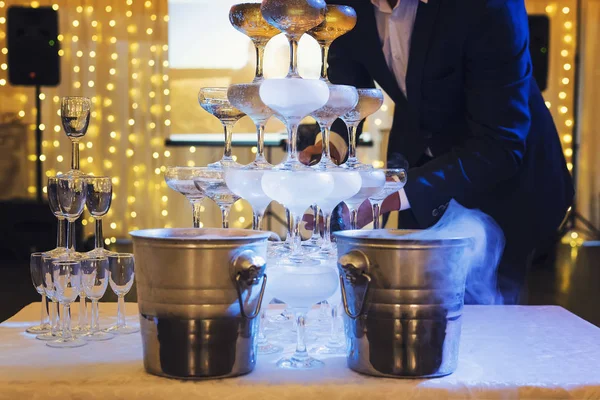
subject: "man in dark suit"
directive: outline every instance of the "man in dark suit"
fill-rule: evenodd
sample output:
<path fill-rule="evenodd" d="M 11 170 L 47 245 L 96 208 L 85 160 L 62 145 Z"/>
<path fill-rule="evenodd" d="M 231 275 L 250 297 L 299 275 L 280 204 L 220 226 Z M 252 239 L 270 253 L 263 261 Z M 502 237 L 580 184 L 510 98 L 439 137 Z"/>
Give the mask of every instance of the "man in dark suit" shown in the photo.
<path fill-rule="evenodd" d="M 334 1 L 352 6 L 358 14 L 357 28 L 333 42 L 329 57 L 329 76 L 332 83 L 353 85 L 360 88 L 373 87 L 376 81 L 395 103 L 394 121 L 389 138 L 388 165 L 395 159 L 404 158 L 410 165 L 405 191 L 396 198 L 395 209 L 401 209 L 401 228 L 426 228 L 436 223 L 452 198 L 467 208 L 477 208 L 494 218 L 505 234 L 506 244 L 498 272 L 499 289 L 506 303 L 518 303 L 528 264 L 536 247 L 555 233 L 573 199 L 573 188 L 554 123 L 533 76 L 528 44 L 528 20 L 523 0 L 358 0 Z M 345 137 L 346 127 L 338 120 L 332 129 Z"/>

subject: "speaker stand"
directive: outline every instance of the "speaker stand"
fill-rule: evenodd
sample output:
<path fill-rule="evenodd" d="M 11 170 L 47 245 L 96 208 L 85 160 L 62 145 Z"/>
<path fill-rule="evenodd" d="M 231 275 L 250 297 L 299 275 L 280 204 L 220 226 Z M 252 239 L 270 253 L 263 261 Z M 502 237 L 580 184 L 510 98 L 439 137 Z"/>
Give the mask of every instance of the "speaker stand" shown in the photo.
<path fill-rule="evenodd" d="M 36 134 L 35 138 L 36 154 L 36 188 L 37 198 L 38 202 L 42 203 L 42 190 L 43 186 L 42 181 L 43 174 L 42 173 L 42 162 L 41 157 L 42 153 L 42 149 L 41 110 L 42 109 L 40 96 L 41 92 L 41 86 L 36 84 L 35 88 L 36 110 Z"/>

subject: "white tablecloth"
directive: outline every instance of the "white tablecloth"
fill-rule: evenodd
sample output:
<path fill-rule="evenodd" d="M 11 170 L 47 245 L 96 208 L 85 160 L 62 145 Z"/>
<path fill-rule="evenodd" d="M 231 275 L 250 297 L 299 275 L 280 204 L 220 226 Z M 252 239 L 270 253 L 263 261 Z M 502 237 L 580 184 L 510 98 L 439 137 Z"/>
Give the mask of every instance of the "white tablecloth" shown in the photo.
<path fill-rule="evenodd" d="M 275 400 L 324 398 L 328 400 L 341 399 L 441 399 L 446 398 L 521 399 L 600 399 L 600 329 L 559 307 L 491 306 L 465 306 L 458 370 L 450 376 L 427 380 L 384 379 L 362 376 L 346 368 L 344 357 L 327 358 L 325 369 L 306 371 L 278 370 L 274 364 L 281 355 L 261 356 L 253 373 L 239 378 L 197 382 L 172 380 L 148 375 L 143 370 L 141 340 L 139 334 L 118 337 L 109 341 L 91 343 L 84 347 L 73 349 L 52 349 L 23 331 L 34 322 L 39 314 L 39 304 L 31 304 L 0 326 L 0 399 L 144 399 L 171 399 L 182 400 L 194 397 L 205 400 L 214 399 Z M 115 320 L 116 304 L 108 303 L 101 306 L 101 320 L 105 325 Z M 128 320 L 135 321 L 136 304 L 128 304 Z"/>

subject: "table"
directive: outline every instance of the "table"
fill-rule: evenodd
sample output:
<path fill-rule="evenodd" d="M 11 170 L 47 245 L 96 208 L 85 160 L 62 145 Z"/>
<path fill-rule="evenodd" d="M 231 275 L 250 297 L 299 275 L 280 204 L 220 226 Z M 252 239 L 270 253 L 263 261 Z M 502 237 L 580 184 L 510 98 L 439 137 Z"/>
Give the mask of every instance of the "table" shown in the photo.
<path fill-rule="evenodd" d="M 137 399 L 177 399 L 200 398 L 204 400 L 251 399 L 270 400 L 324 398 L 328 400 L 343 399 L 440 399 L 444 398 L 525 399 L 551 398 L 600 399 L 600 329 L 559 307 L 549 306 L 465 306 L 459 365 L 455 373 L 446 377 L 428 380 L 381 379 L 359 375 L 346 368 L 344 357 L 327 358 L 325 369 L 308 371 L 279 371 L 274 365 L 279 356 L 261 356 L 253 373 L 239 378 L 197 382 L 172 380 L 148 375 L 143 371 L 141 341 L 138 334 L 118 337 L 110 341 L 93 343 L 78 349 L 52 349 L 25 333 L 24 329 L 37 320 L 39 303 L 27 306 L 15 316 L 0 325 L 0 399 Z M 100 320 L 105 324 L 115 320 L 115 303 L 102 303 Z M 128 304 L 128 319 L 135 321 L 136 304 Z"/>

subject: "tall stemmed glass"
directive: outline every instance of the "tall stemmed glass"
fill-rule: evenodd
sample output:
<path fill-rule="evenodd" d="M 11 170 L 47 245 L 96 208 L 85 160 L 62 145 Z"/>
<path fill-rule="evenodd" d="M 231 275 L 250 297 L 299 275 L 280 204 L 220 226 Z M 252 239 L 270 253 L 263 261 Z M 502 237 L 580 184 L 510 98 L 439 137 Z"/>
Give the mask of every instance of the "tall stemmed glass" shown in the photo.
<path fill-rule="evenodd" d="M 110 208 L 112 200 L 112 181 L 110 177 L 87 177 L 86 188 L 86 205 L 89 212 L 95 220 L 95 249 L 87 253 L 87 257 L 99 257 L 106 256 L 112 252 L 105 249 L 102 228 L 102 219 L 108 212 Z"/>
<path fill-rule="evenodd" d="M 109 281 L 111 288 L 118 298 L 117 324 L 105 330 L 115 334 L 131 334 L 139 331 L 139 328 L 126 325 L 125 312 L 125 296 L 130 290 L 134 281 L 135 260 L 133 254 L 125 253 L 120 253 L 108 255 L 110 276 Z"/>
<path fill-rule="evenodd" d="M 63 328 L 61 337 L 58 340 L 45 343 L 50 347 L 67 348 L 80 347 L 86 345 L 86 342 L 74 336 L 71 329 L 70 304 L 76 299 L 80 292 L 81 282 L 81 261 L 77 260 L 55 260 L 53 263 L 53 278 L 56 296 L 63 308 Z"/>
<path fill-rule="evenodd" d="M 82 215 L 86 200 L 86 188 L 87 184 L 84 176 L 73 176 L 67 177 L 59 176 L 58 180 L 57 189 L 58 201 L 61 212 L 66 218 L 68 222 L 67 237 L 67 250 L 66 257 L 72 259 L 85 257 L 81 254 L 76 252 L 75 247 L 75 221 Z"/>
<path fill-rule="evenodd" d="M 86 296 L 92 300 L 92 315 L 90 329 L 89 333 L 83 336 L 83 339 L 91 341 L 101 341 L 111 339 L 115 336 L 110 333 L 101 331 L 99 327 L 99 311 L 98 302 L 102 297 L 107 289 L 109 278 L 109 262 L 107 257 L 101 256 L 86 259 L 82 261 L 82 285 Z"/>
<path fill-rule="evenodd" d="M 357 16 L 355 11 L 352 7 L 344 5 L 328 4 L 323 22 L 317 26 L 308 31 L 307 34 L 313 37 L 320 44 L 322 58 L 321 79 L 325 81 L 329 81 L 327 71 L 327 64 L 329 49 L 334 40 L 350 31 L 355 27 L 357 20 Z"/>
<path fill-rule="evenodd" d="M 46 333 L 50 331 L 50 326 L 48 322 L 47 303 L 46 295 L 44 290 L 42 266 L 43 262 L 43 253 L 37 252 L 30 255 L 30 273 L 33 284 L 37 292 L 42 296 L 40 324 L 26 329 L 26 333 L 37 334 Z"/>
<path fill-rule="evenodd" d="M 57 258 L 52 258 L 44 255 L 42 262 L 42 267 L 43 285 L 44 291 L 47 297 L 51 301 L 48 308 L 49 309 L 51 329 L 50 332 L 42 334 L 36 336 L 36 339 L 46 341 L 55 340 L 62 335 L 59 317 L 59 305 L 54 285 L 53 268 L 53 262 L 57 260 Z"/>
<path fill-rule="evenodd" d="M 327 299 L 334 294 L 339 283 L 338 274 L 334 268 L 321 264 L 314 265 L 292 266 L 281 264 L 269 268 L 269 276 L 272 294 L 276 298 L 286 303 L 294 312 L 296 320 L 297 340 L 296 350 L 292 356 L 278 361 L 278 367 L 286 369 L 309 369 L 322 367 L 324 363 L 309 356 L 306 347 L 305 333 L 306 321 L 306 315 L 312 305 Z"/>
<path fill-rule="evenodd" d="M 199 89 L 198 100 L 201 107 L 209 113 L 219 119 L 223 126 L 225 138 L 224 152 L 220 161 L 207 165 L 210 167 L 223 167 L 229 165 L 236 164 L 232 156 L 232 136 L 233 128 L 239 119 L 245 116 L 243 112 L 232 106 L 227 97 L 227 88 L 221 87 L 208 87 Z"/>
<path fill-rule="evenodd" d="M 290 47 L 290 66 L 287 78 L 299 78 L 297 67 L 297 63 L 298 43 L 301 36 L 309 30 L 320 24 L 325 18 L 326 5 L 324 0 L 262 0 L 261 11 L 263 16 L 267 22 L 285 34 L 288 40 Z"/>
<path fill-rule="evenodd" d="M 399 169 L 385 169 L 379 170 L 385 174 L 385 184 L 383 188 L 369 197 L 369 200 L 372 206 L 373 216 L 373 229 L 380 229 L 380 215 L 381 205 L 386 198 L 396 192 L 402 189 L 406 183 L 407 178 L 405 169 L 397 168 Z"/>
<path fill-rule="evenodd" d="M 204 192 L 195 185 L 194 179 L 197 175 L 197 168 L 193 167 L 167 167 L 164 177 L 168 187 L 184 195 L 192 205 L 193 227 L 198 228 L 200 227 L 200 223 L 201 203 L 206 196 Z"/>
<path fill-rule="evenodd" d="M 61 99 L 61 116 L 62 124 L 66 134 L 71 141 L 72 146 L 71 161 L 71 170 L 66 173 L 67 176 L 78 176 L 84 174 L 80 171 L 79 160 L 79 142 L 86 133 L 89 125 L 91 110 L 91 99 L 84 97 L 68 96 Z"/>
<path fill-rule="evenodd" d="M 54 257 L 62 255 L 67 252 L 66 243 L 66 221 L 61 211 L 58 201 L 58 177 L 48 177 L 47 190 L 48 202 L 51 210 L 57 219 L 57 245 L 55 249 L 45 252 L 46 255 Z"/>
<path fill-rule="evenodd" d="M 206 167 L 197 167 L 194 182 L 198 189 L 205 193 L 207 197 L 214 201 L 219 207 L 221 211 L 222 221 L 222 228 L 229 228 L 229 215 L 232 205 L 241 198 L 228 188 L 228 187 L 225 181 L 225 171 L 222 169 Z"/>
<path fill-rule="evenodd" d="M 341 117 L 349 129 L 349 152 L 347 161 L 342 166 L 346 168 L 361 168 L 365 169 L 374 167 L 359 162 L 356 155 L 357 130 L 361 122 L 369 116 L 379 110 L 383 103 L 384 99 L 381 89 L 358 89 L 358 101 L 355 107 Z"/>
<path fill-rule="evenodd" d="M 259 82 L 264 79 L 263 72 L 263 63 L 265 47 L 270 39 L 280 33 L 280 31 L 268 23 L 262 16 L 260 3 L 242 3 L 231 6 L 229 17 L 230 22 L 234 28 L 250 38 L 255 46 L 256 52 L 256 70 L 253 82 Z"/>

